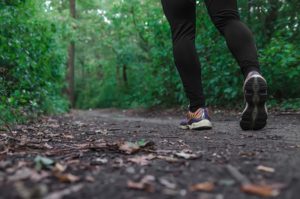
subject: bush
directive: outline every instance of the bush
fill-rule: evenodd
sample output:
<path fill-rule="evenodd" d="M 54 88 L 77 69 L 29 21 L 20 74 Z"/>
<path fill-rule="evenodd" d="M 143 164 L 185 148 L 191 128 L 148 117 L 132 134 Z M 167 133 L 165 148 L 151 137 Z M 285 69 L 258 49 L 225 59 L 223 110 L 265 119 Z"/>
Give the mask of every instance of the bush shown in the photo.
<path fill-rule="evenodd" d="M 39 1 L 20 1 L 1 1 L 0 10 L 0 70 L 1 74 L 0 81 L 0 115 L 2 122 L 11 122 L 29 115 L 34 115 L 42 113 L 51 113 L 65 111 L 67 103 L 61 94 L 64 80 L 65 60 L 65 50 L 60 41 L 60 35 L 61 27 L 59 23 L 54 23 L 51 19 L 47 19 L 42 3 L 36 3 Z"/>

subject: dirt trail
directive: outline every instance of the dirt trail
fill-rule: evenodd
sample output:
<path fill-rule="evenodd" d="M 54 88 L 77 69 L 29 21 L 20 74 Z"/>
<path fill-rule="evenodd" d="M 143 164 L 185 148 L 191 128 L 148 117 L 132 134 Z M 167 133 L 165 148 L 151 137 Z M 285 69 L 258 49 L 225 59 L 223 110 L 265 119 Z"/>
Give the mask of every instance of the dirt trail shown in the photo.
<path fill-rule="evenodd" d="M 226 165 L 231 165 L 253 183 L 259 185 L 266 184 L 272 186 L 273 190 L 281 193 L 273 198 L 288 199 L 298 199 L 300 194 L 300 115 L 271 113 L 267 128 L 261 131 L 241 131 L 238 125 L 238 114 L 221 112 L 213 115 L 214 130 L 198 131 L 181 130 L 177 127 L 181 114 L 169 110 L 164 112 L 105 109 L 105 110 L 82 111 L 76 110 L 69 114 L 59 116 L 47 117 L 29 125 L 19 125 L 13 128 L 11 133 L 1 131 L 0 144 L 0 198 L 153 198 L 245 199 L 261 198 L 261 193 L 248 194 L 241 190 L 238 182 L 227 170 Z M 208 185 L 214 185 L 212 190 L 202 191 L 192 191 L 190 186 L 208 181 Z M 42 168 L 38 173 L 36 168 L 38 160 L 34 160 L 38 155 L 50 158 L 53 162 L 41 161 Z M 257 166 L 264 166 L 258 171 Z"/>

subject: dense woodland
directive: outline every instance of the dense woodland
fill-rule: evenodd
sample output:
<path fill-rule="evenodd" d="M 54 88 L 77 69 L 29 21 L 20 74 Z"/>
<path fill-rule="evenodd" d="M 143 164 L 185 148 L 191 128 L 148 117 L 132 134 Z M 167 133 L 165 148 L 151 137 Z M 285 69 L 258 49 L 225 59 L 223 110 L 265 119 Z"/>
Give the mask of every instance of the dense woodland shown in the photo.
<path fill-rule="evenodd" d="M 120 107 L 124 108 L 141 107 L 158 107 L 187 106 L 187 101 L 173 61 L 169 26 L 163 14 L 159 0 L 45 0 L 0 0 L 0 123 L 16 121 L 21 121 L 25 118 L 47 113 L 57 113 L 67 111 L 69 107 L 84 108 Z M 259 52 L 261 67 L 270 87 L 269 91 L 270 95 L 269 106 L 274 106 L 286 109 L 300 109 L 300 36 L 299 31 L 300 7 L 299 0 L 238 0 L 241 18 L 250 28 L 254 34 Z M 197 1 L 197 40 L 196 45 L 203 72 L 204 86 L 209 106 L 230 107 L 239 107 L 243 104 L 242 85 L 243 79 L 238 66 L 226 46 L 225 40 L 218 32 L 211 22 L 203 1 Z"/>

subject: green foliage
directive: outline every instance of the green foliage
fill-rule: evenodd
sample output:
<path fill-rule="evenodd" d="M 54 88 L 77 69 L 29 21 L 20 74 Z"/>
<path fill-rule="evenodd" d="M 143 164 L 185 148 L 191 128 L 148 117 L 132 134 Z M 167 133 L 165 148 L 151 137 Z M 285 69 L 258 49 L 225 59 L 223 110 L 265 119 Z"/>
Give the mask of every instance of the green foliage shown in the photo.
<path fill-rule="evenodd" d="M 66 101 L 62 98 L 61 94 L 64 78 L 65 51 L 61 43 L 60 31 L 64 31 L 62 24 L 56 23 L 50 18 L 46 14 L 42 3 L 35 1 L 23 1 L 1 1 L 0 10 L 0 71 L 1 75 L 0 80 L 0 116 L 2 122 L 12 122 L 18 119 L 42 113 L 48 113 L 61 112 L 66 109 Z"/>
<path fill-rule="evenodd" d="M 86 108 L 108 107 L 112 106 L 123 107 L 138 107 L 186 105 L 187 101 L 177 72 L 173 61 L 170 30 L 161 8 L 160 1 L 142 0 L 133 0 L 129 1 L 115 0 L 108 4 L 103 1 L 92 1 L 87 4 L 82 1 L 77 1 L 79 15 L 77 20 L 80 26 L 77 32 L 78 39 L 77 46 L 77 88 L 76 92 L 77 100 L 77 107 Z M 284 101 L 295 104 L 293 99 L 299 98 L 299 91 L 300 87 L 297 83 L 300 77 L 299 50 L 298 44 L 300 40 L 299 35 L 299 19 L 298 5 L 295 0 L 290 0 L 285 3 L 269 1 L 244 1 L 238 1 L 242 20 L 252 29 L 256 39 L 260 57 L 261 68 L 269 83 L 271 101 L 281 105 Z M 203 1 L 197 1 L 197 37 L 196 46 L 202 66 L 203 82 L 208 104 L 220 106 L 240 106 L 243 102 L 242 87 L 243 79 L 239 67 L 229 51 L 224 40 L 211 22 Z"/>
<path fill-rule="evenodd" d="M 264 66 L 264 72 L 268 81 L 271 86 L 270 89 L 271 97 L 275 99 L 281 99 L 286 97 L 284 96 L 288 96 L 291 98 L 295 98 L 299 97 L 300 89 L 299 85 L 300 70 L 300 66 L 299 62 L 300 58 L 300 50 L 299 46 L 292 43 L 288 43 L 285 41 L 274 39 L 272 39 L 269 45 L 265 49 L 262 53 L 262 57 L 261 61 Z"/>
<path fill-rule="evenodd" d="M 35 164 L 35 168 L 38 172 L 39 171 L 44 168 L 46 169 L 50 169 L 54 164 L 55 163 L 54 160 L 50 159 L 51 158 L 44 157 L 37 155 L 39 156 L 36 156 L 34 160 Z"/>
<path fill-rule="evenodd" d="M 65 86 L 66 55 L 68 43 L 74 40 L 76 48 L 75 86 L 76 106 L 80 108 L 121 107 L 125 108 L 134 107 L 141 107 L 187 105 L 188 101 L 185 96 L 180 79 L 173 60 L 170 28 L 163 14 L 160 1 L 146 0 L 109 0 L 76 0 L 76 20 L 69 17 L 69 2 L 58 0 L 1 0 L 0 8 L 0 119 L 6 121 L 13 121 L 17 118 L 44 113 L 63 112 L 68 105 L 62 95 L 62 90 Z M 270 106 L 280 105 L 283 109 L 295 109 L 300 108 L 299 99 L 300 87 L 299 83 L 300 67 L 299 5 L 298 0 L 277 1 L 273 0 L 262 0 L 252 1 L 240 0 L 238 5 L 240 10 L 241 18 L 249 27 L 255 35 L 262 70 L 269 84 Z M 243 79 L 238 65 L 230 53 L 223 38 L 216 29 L 209 18 L 203 1 L 197 1 L 197 34 L 196 47 L 202 66 L 203 83 L 208 105 L 225 106 L 239 106 L 243 104 L 242 87 Z"/>

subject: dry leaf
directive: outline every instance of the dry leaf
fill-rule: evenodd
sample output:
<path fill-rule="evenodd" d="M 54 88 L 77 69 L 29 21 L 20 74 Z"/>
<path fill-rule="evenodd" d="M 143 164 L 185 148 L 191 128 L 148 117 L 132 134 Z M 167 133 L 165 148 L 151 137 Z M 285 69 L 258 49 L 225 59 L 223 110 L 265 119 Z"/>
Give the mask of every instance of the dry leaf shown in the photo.
<path fill-rule="evenodd" d="M 95 131 L 95 133 L 99 133 L 105 135 L 109 134 L 108 133 L 108 130 L 106 129 L 101 130 L 103 129 L 101 129 L 99 129 Z"/>
<path fill-rule="evenodd" d="M 175 153 L 175 156 L 186 159 L 196 159 L 200 157 L 199 153 L 198 155 L 193 153 L 189 153 L 182 151 L 178 153 Z"/>
<path fill-rule="evenodd" d="M 47 127 L 54 128 L 59 128 L 61 126 L 58 124 L 48 124 Z"/>
<path fill-rule="evenodd" d="M 93 161 L 96 163 L 105 164 L 108 162 L 108 159 L 106 158 L 97 158 Z"/>
<path fill-rule="evenodd" d="M 44 147 L 48 149 L 53 149 L 53 147 L 47 143 L 46 144 L 45 142 Z"/>
<path fill-rule="evenodd" d="M 70 139 L 74 139 L 74 136 L 72 135 L 63 134 L 63 138 Z"/>
<path fill-rule="evenodd" d="M 95 182 L 95 178 L 91 176 L 86 176 L 85 179 L 87 182 Z"/>
<path fill-rule="evenodd" d="M 127 154 L 132 154 L 136 152 L 140 149 L 140 146 L 134 143 L 130 142 L 123 142 L 125 143 L 121 143 L 119 146 L 119 150 L 125 152 Z"/>
<path fill-rule="evenodd" d="M 150 141 L 141 140 L 139 141 L 134 143 L 132 142 L 123 142 L 118 144 L 119 150 L 125 152 L 127 154 L 132 154 L 138 152 L 140 149 L 145 147 L 154 145 L 154 143 Z"/>
<path fill-rule="evenodd" d="M 176 184 L 171 182 L 166 179 L 162 178 L 160 178 L 159 181 L 161 184 L 170 189 L 176 189 L 177 185 Z"/>
<path fill-rule="evenodd" d="M 275 169 L 271 167 L 267 167 L 262 165 L 259 165 L 259 167 L 258 165 L 256 169 L 259 171 L 262 171 L 272 173 L 276 172 L 275 171 Z"/>
<path fill-rule="evenodd" d="M 205 183 L 200 183 L 190 186 L 190 191 L 203 191 L 210 192 L 214 190 L 215 188 L 215 187 L 214 183 L 210 182 L 203 182 Z"/>
<path fill-rule="evenodd" d="M 141 182 L 134 182 L 130 180 L 128 180 L 127 183 L 127 187 L 133 189 L 140 189 L 141 190 L 145 188 L 145 184 Z"/>
<path fill-rule="evenodd" d="M 80 180 L 80 177 L 70 174 L 55 174 L 55 175 L 59 180 L 60 181 L 64 183 L 71 183 L 76 182 Z"/>
<path fill-rule="evenodd" d="M 180 160 L 171 156 L 157 156 L 158 159 L 166 160 L 167 162 L 171 162 L 172 163 L 181 161 L 183 160 Z"/>
<path fill-rule="evenodd" d="M 66 166 L 61 165 L 60 163 L 56 163 L 53 169 L 54 172 L 60 172 L 61 173 L 65 171 L 66 170 Z"/>
<path fill-rule="evenodd" d="M 150 175 L 146 175 L 140 182 L 136 182 L 129 180 L 127 182 L 127 187 L 131 189 L 145 190 L 145 191 L 149 192 L 153 192 L 155 191 L 154 187 L 152 183 L 155 179 L 155 177 Z"/>
<path fill-rule="evenodd" d="M 152 154 L 148 154 L 150 155 L 143 156 L 139 156 L 132 158 L 128 158 L 128 161 L 138 164 L 142 166 L 145 166 L 150 164 L 149 160 L 151 160 L 155 158 L 156 157 Z"/>
<path fill-rule="evenodd" d="M 249 184 L 245 184 L 241 186 L 241 190 L 246 193 L 252 194 L 264 197 L 271 197 L 278 196 L 279 194 L 279 189 L 276 189 L 271 186 L 267 185 L 261 185 Z"/>

